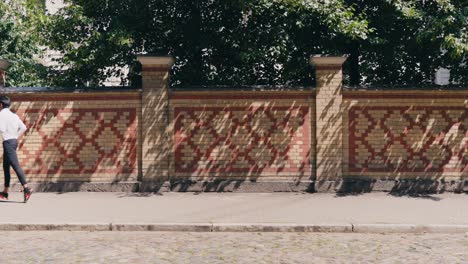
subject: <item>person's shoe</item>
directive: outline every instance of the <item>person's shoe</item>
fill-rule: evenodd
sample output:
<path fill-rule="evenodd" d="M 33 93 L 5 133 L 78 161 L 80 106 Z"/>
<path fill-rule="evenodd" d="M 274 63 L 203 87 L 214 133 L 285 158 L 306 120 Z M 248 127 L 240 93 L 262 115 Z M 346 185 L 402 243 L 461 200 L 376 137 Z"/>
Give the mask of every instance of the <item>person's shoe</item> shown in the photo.
<path fill-rule="evenodd" d="M 23 192 L 24 192 L 24 203 L 26 203 L 30 198 L 32 194 L 32 189 L 28 188 L 25 188 Z"/>
<path fill-rule="evenodd" d="M 8 200 L 8 193 L 6 192 L 0 192 L 0 200 Z"/>

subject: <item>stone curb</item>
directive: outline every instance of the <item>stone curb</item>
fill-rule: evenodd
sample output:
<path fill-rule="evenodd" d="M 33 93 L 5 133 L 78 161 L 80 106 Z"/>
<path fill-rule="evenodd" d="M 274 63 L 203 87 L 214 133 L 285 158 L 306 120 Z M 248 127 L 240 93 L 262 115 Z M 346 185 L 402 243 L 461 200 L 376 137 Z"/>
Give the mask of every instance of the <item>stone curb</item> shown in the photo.
<path fill-rule="evenodd" d="M 212 232 L 212 224 L 208 223 L 162 223 L 152 224 L 140 223 L 142 224 L 136 223 L 110 223 L 111 231 L 162 231 L 185 232 Z"/>
<path fill-rule="evenodd" d="M 73 223 L 67 224 L 52 224 L 38 223 L 34 224 L 26 223 L 0 223 L 0 231 L 110 231 L 110 225 L 101 223 L 92 224 L 82 224 L 78 223 L 74 224 Z"/>
<path fill-rule="evenodd" d="M 353 232 L 356 233 L 448 233 L 452 234 L 459 233 L 464 233 L 468 232 L 468 225 L 431 225 L 401 224 L 353 224 Z"/>
<path fill-rule="evenodd" d="M 326 233 L 438 233 L 455 234 L 468 233 L 468 225 L 427 225 L 405 224 L 306 224 L 250 223 L 159 223 L 155 224 L 147 223 L 110 223 L 82 224 L 78 223 L 62 224 L 51 224 L 39 223 L 35 224 L 25 223 L 0 223 L 0 231 L 149 231 L 172 232 L 303 232 Z"/>
<path fill-rule="evenodd" d="M 252 224 L 241 223 L 237 224 L 233 223 L 214 223 L 212 227 L 212 232 L 314 232 L 337 233 L 348 233 L 352 232 L 352 224 L 309 224 L 311 225 L 303 224 L 286 224 L 270 223 L 272 224 L 264 223 L 250 223 Z"/>

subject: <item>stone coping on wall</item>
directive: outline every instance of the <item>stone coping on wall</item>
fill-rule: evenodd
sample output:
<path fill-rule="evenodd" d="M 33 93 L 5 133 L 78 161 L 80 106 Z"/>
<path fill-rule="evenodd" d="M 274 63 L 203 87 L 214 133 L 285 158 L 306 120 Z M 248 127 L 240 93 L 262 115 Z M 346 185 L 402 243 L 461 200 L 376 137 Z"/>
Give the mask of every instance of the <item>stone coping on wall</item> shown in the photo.
<path fill-rule="evenodd" d="M 171 92 L 202 92 L 206 91 L 211 93 L 215 92 L 230 92 L 234 93 L 243 92 L 276 92 L 280 93 L 285 92 L 315 92 L 316 87 L 310 86 L 272 86 L 254 85 L 252 86 L 197 86 L 171 87 L 169 88 Z M 422 92 L 431 93 L 448 93 L 455 92 L 468 93 L 468 87 L 446 86 L 411 87 L 355 87 L 343 86 L 344 93 L 374 93 L 378 92 L 393 93 L 418 93 Z M 126 86 L 116 86 L 108 87 L 85 87 L 81 88 L 71 87 L 4 87 L 0 89 L 0 92 L 7 93 L 24 93 L 45 92 L 49 93 L 60 92 L 87 93 L 88 92 L 134 92 L 141 91 L 141 88 L 134 88 Z"/>
<path fill-rule="evenodd" d="M 302 98 L 310 96 L 315 96 L 315 91 L 308 90 L 310 91 L 239 91 L 235 90 L 215 91 L 192 91 L 171 91 L 169 95 L 171 99 L 191 99 L 195 98 L 210 99 L 216 99 L 222 96 L 225 100 L 226 98 L 233 99 L 285 99 Z"/>
<path fill-rule="evenodd" d="M 361 91 L 365 92 L 378 91 L 398 91 L 402 92 L 411 91 L 428 91 L 432 92 L 443 91 L 468 91 L 468 87 L 466 86 L 450 85 L 441 86 L 443 85 L 437 86 L 432 86 L 434 85 L 428 86 L 386 86 L 364 87 L 356 87 L 343 85 L 345 86 L 343 87 L 345 91 Z"/>
<path fill-rule="evenodd" d="M 463 95 L 468 99 L 468 89 L 462 90 L 349 90 L 345 89 L 343 92 L 343 98 L 362 99 L 385 98 L 390 99 L 407 98 L 411 98 L 415 97 L 420 98 L 447 99 L 455 98 L 458 99 L 463 99 Z"/>
<path fill-rule="evenodd" d="M 101 93 L 116 92 L 120 93 L 125 92 L 140 92 L 142 89 L 122 86 L 116 87 L 85 87 L 81 88 L 71 87 L 5 87 L 0 89 L 0 93 Z"/>
<path fill-rule="evenodd" d="M 311 91 L 315 91 L 316 88 L 312 86 L 269 86 L 261 85 L 241 86 L 237 86 L 193 86 L 171 87 L 170 90 L 173 91 L 196 91 L 219 92 L 284 92 L 305 91 L 309 92 Z"/>
<path fill-rule="evenodd" d="M 55 91 L 51 92 L 47 91 L 28 92 L 22 91 L 14 91 L 10 90 L 8 91 L 0 90 L 0 94 L 5 94 L 9 96 L 14 100 L 29 101 L 43 101 L 84 100 L 89 100 L 94 101 L 98 100 L 102 101 L 113 100 L 141 100 L 141 91 L 137 90 L 111 90 L 89 91 L 84 92 L 70 91 Z"/>

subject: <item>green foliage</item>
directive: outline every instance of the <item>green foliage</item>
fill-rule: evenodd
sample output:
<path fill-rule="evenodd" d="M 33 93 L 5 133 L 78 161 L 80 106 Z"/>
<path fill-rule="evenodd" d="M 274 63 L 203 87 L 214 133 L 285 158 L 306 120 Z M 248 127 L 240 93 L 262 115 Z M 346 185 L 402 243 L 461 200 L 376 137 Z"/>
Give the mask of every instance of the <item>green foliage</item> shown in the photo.
<path fill-rule="evenodd" d="M 41 52 L 39 45 L 41 38 L 38 30 L 38 26 L 42 18 L 41 12 L 37 5 L 32 1 L 14 0 L 0 3 L 0 58 L 8 59 L 14 62 L 12 66 L 8 71 L 7 86 L 38 86 L 44 84 L 46 71 L 45 67 L 40 64 L 37 59 Z"/>
<path fill-rule="evenodd" d="M 357 49 L 360 56 L 359 66 L 362 73 L 360 83 L 376 85 L 432 84 L 435 71 L 440 67 L 445 67 L 451 69 L 452 81 L 462 84 L 468 84 L 467 59 L 468 44 L 467 27 L 468 3 L 462 0 L 390 1 L 369 1 L 363 0 L 349 1 L 369 22 L 369 26 L 372 30 L 367 39 L 359 42 L 353 48 Z"/>
<path fill-rule="evenodd" d="M 452 80 L 463 84 L 467 84 L 467 5 L 465 0 L 376 0 L 332 0 L 324 1 L 302 0 L 235 0 L 227 1 L 205 0 L 190 1 L 182 0 L 71 0 L 69 6 L 49 19 L 43 33 L 50 48 L 60 51 L 65 56 L 58 61 L 68 67 L 64 69 L 54 69 L 48 79 L 55 85 L 79 86 L 88 85 L 101 85 L 108 76 L 120 76 L 123 82 L 127 81 L 118 66 L 131 65 L 130 82 L 137 82 L 137 65 L 134 54 L 145 53 L 175 56 L 176 60 L 173 72 L 172 84 L 176 86 L 195 85 L 311 85 L 312 70 L 308 63 L 310 54 L 338 54 L 349 53 L 351 57 L 345 67 L 350 76 L 350 84 L 383 85 L 406 85 L 431 83 L 436 69 L 443 66 L 452 70 Z"/>
<path fill-rule="evenodd" d="M 367 22 L 354 15 L 353 10 L 344 6 L 342 1 L 329 1 L 322 3 L 307 1 L 275 0 L 244 0 L 222 1 L 203 0 L 197 1 L 171 0 L 153 0 L 149 1 L 127 0 L 74 0 L 71 5 L 52 18 L 45 34 L 51 48 L 59 50 L 65 55 L 61 61 L 70 67 L 65 71 L 57 71 L 53 78 L 56 84 L 84 85 L 89 82 L 95 85 L 102 84 L 106 77 L 113 74 L 119 75 L 114 65 L 131 65 L 135 67 L 135 54 L 143 52 L 155 54 L 170 54 L 176 58 L 174 72 L 173 85 L 199 85 L 222 84 L 228 85 L 249 84 L 310 84 L 312 71 L 308 63 L 309 55 L 315 53 L 340 53 L 340 48 L 335 44 L 344 39 L 365 38 L 367 31 Z"/>

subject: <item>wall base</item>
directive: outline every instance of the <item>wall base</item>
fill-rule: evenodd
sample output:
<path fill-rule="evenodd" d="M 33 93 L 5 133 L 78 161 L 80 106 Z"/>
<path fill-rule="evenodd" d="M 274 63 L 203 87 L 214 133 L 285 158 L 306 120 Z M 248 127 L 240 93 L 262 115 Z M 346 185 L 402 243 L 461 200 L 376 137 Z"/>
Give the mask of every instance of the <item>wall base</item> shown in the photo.
<path fill-rule="evenodd" d="M 455 192 L 459 193 L 464 191 L 468 191 L 468 181 L 459 180 L 449 181 L 423 180 L 410 179 L 398 180 L 382 180 L 360 179 L 345 179 L 338 181 L 317 181 L 315 184 L 315 191 L 320 192 L 355 193 L 360 193 L 380 191 L 398 194 L 425 193 L 432 193 Z"/>
<path fill-rule="evenodd" d="M 284 192 L 323 192 L 349 194 L 357 193 L 378 192 L 388 192 L 398 194 L 429 193 L 434 193 L 453 192 L 457 193 L 468 192 L 468 180 L 444 181 L 422 180 L 378 180 L 356 179 L 347 179 L 338 181 L 307 181 L 299 182 L 267 181 L 257 182 L 234 180 L 201 181 L 183 180 L 140 182 L 118 182 L 114 183 L 106 182 L 64 182 L 28 183 L 37 192 L 171 192 L 228 192 L 261 193 Z M 11 191 L 19 191 L 21 187 L 20 183 L 11 184 Z"/>
<path fill-rule="evenodd" d="M 178 181 L 171 181 L 170 186 L 170 191 L 181 192 L 240 192 L 249 193 L 262 192 L 266 193 L 277 192 L 313 192 L 313 181 L 299 182 L 267 181 L 256 182 L 237 180 L 228 180 L 206 181 L 176 180 Z"/>
<path fill-rule="evenodd" d="M 136 182 L 117 182 L 113 183 L 109 182 L 38 182 L 40 183 L 32 182 L 28 183 L 28 186 L 32 188 L 36 192 L 138 192 L 140 183 L 135 181 Z M 11 191 L 17 191 L 21 190 L 21 185 L 18 183 L 11 185 Z"/>
<path fill-rule="evenodd" d="M 156 193 L 165 192 L 169 192 L 170 190 L 170 184 L 168 181 L 160 180 L 161 181 L 155 180 L 157 181 L 144 181 L 140 183 L 139 193 L 140 192 L 152 192 Z"/>

